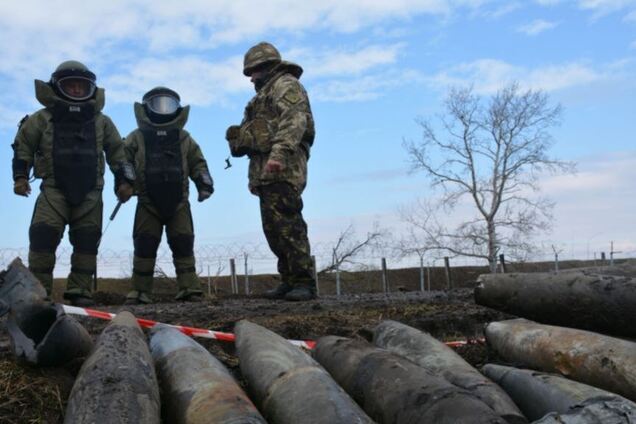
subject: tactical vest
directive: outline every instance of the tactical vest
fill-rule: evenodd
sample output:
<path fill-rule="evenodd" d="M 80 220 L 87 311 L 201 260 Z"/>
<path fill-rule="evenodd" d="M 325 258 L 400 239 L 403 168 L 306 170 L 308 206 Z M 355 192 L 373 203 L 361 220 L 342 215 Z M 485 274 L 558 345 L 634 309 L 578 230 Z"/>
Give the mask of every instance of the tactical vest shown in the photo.
<path fill-rule="evenodd" d="M 76 105 L 58 101 L 51 110 L 54 129 L 53 144 L 53 167 L 55 184 L 64 194 L 71 205 L 76 206 L 82 202 L 88 193 L 96 187 L 97 179 L 98 158 L 96 134 L 95 113 L 93 105 L 87 104 Z"/>
<path fill-rule="evenodd" d="M 148 196 L 158 211 L 162 220 L 166 222 L 174 216 L 177 207 L 183 198 L 183 168 L 179 129 L 171 129 L 169 130 L 142 130 L 145 148 L 145 183 Z"/>

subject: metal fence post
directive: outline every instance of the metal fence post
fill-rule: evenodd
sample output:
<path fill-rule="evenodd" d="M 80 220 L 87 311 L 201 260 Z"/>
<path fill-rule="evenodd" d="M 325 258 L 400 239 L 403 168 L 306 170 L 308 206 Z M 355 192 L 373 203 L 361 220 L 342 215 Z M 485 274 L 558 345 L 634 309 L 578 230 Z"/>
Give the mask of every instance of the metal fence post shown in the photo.
<path fill-rule="evenodd" d="M 383 289 L 385 293 L 389 292 L 389 283 L 388 279 L 387 270 L 386 260 L 385 258 L 381 258 L 382 276 Z"/>
<path fill-rule="evenodd" d="M 500 262 L 501 266 L 502 273 L 506 273 L 507 272 L 506 267 L 505 259 L 504 254 L 500 254 L 499 257 Z"/>
<path fill-rule="evenodd" d="M 316 295 L 320 295 L 319 285 L 318 274 L 316 259 L 315 255 L 312 255 L 311 258 L 313 266 L 313 274 L 315 282 L 316 294 Z"/>
<path fill-rule="evenodd" d="M 231 288 L 232 294 L 238 294 L 237 278 L 236 274 L 235 259 L 231 257 L 230 261 L 231 279 L 230 284 L 231 282 Z"/>
<path fill-rule="evenodd" d="M 428 289 L 429 293 L 432 289 L 431 270 L 431 266 L 428 266 L 427 269 L 427 273 Z"/>
<path fill-rule="evenodd" d="M 340 273 L 339 266 L 340 265 L 336 264 L 336 293 L 337 297 L 340 297 L 341 293 L 341 288 Z"/>
<path fill-rule="evenodd" d="M 207 268 L 207 280 L 208 292 L 208 296 L 211 297 L 211 279 L 210 270 L 210 266 L 208 263 Z"/>
<path fill-rule="evenodd" d="M 245 279 L 245 294 L 248 295 L 250 294 L 249 279 L 248 260 L 248 254 L 244 252 L 244 259 Z"/>
<path fill-rule="evenodd" d="M 451 289 L 452 287 L 452 279 L 450 266 L 449 257 L 445 256 L 447 257 L 444 257 L 445 269 L 447 284 L 447 289 Z"/>
<path fill-rule="evenodd" d="M 424 292 L 424 287 L 425 283 L 424 276 L 424 271 L 423 256 L 420 256 L 420 291 L 423 292 Z"/>

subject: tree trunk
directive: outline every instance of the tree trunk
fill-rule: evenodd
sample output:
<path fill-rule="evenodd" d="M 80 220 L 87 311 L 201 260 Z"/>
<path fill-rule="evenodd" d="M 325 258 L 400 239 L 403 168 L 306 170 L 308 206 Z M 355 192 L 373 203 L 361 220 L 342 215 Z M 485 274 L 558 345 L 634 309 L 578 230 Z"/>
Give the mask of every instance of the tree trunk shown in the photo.
<path fill-rule="evenodd" d="M 475 303 L 518 316 L 546 323 L 590 330 L 618 336 L 636 337 L 636 307 L 636 279 L 625 277 L 586 275 L 580 272 L 555 273 L 530 273 L 488 274 L 481 275 L 477 280 L 479 284 L 475 289 Z"/>
<path fill-rule="evenodd" d="M 495 225 L 492 219 L 487 219 L 488 239 L 488 258 L 490 270 L 491 273 L 496 273 L 497 263 L 497 253 L 498 251 L 496 241 L 496 230 Z"/>

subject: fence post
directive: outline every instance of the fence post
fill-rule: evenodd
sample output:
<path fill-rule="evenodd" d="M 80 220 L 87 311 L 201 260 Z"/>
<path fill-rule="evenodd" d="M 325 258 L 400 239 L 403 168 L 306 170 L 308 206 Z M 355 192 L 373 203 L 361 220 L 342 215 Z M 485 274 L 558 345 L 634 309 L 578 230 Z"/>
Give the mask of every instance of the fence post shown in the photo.
<path fill-rule="evenodd" d="M 424 277 L 424 273 L 423 256 L 420 256 L 420 291 L 423 292 L 424 292 L 424 283 L 425 285 Z"/>
<path fill-rule="evenodd" d="M 427 268 L 427 272 L 428 288 L 429 293 L 432 289 L 431 271 L 431 267 L 429 265 Z"/>
<path fill-rule="evenodd" d="M 385 293 L 389 292 L 389 283 L 388 279 L 387 270 L 386 260 L 385 258 L 381 258 L 382 276 L 383 289 Z"/>
<path fill-rule="evenodd" d="M 555 261 L 555 272 L 558 273 L 559 271 L 559 267 L 558 252 L 555 252 L 554 257 L 555 255 L 554 263 Z"/>
<path fill-rule="evenodd" d="M 244 259 L 245 279 L 245 294 L 248 295 L 250 294 L 249 279 L 248 260 L 248 255 L 245 251 L 244 255 Z"/>
<path fill-rule="evenodd" d="M 236 274 L 235 259 L 231 257 L 230 261 L 231 281 L 231 288 L 232 294 L 238 294 L 237 279 Z"/>
<path fill-rule="evenodd" d="M 211 297 L 211 279 L 210 270 L 210 266 L 208 263 L 207 268 L 207 279 L 208 293 L 208 297 Z"/>
<path fill-rule="evenodd" d="M 450 265 L 449 261 L 449 257 L 445 256 L 447 257 L 444 257 L 445 269 L 447 284 L 447 289 L 451 289 L 452 287 L 452 279 Z"/>
<path fill-rule="evenodd" d="M 340 265 L 336 264 L 336 293 L 337 297 L 340 297 L 341 293 L 341 289 L 340 274 L 339 266 Z"/>
<path fill-rule="evenodd" d="M 605 266 L 606 256 L 605 252 L 601 252 L 601 266 Z"/>
<path fill-rule="evenodd" d="M 505 259 L 504 254 L 500 254 L 499 257 L 500 262 L 502 271 L 502 273 L 506 273 L 507 272 L 506 267 Z"/>
<path fill-rule="evenodd" d="M 316 294 L 317 296 L 320 295 L 319 285 L 318 274 L 316 259 L 315 255 L 312 255 L 311 257 L 313 269 L 314 278 L 315 282 Z"/>

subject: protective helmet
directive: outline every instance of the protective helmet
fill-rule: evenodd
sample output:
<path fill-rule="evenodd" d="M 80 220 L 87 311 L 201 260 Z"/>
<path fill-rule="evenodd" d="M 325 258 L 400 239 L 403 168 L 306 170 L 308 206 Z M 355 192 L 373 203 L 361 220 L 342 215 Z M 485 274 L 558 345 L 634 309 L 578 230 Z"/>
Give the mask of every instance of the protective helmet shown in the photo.
<path fill-rule="evenodd" d="M 260 42 L 247 51 L 244 57 L 244 67 L 243 72 L 245 76 L 250 76 L 255 69 L 267 64 L 277 64 L 281 62 L 281 56 L 279 52 L 272 44 L 265 42 Z"/>
<path fill-rule="evenodd" d="M 174 91 L 166 87 L 159 86 L 152 89 L 145 94 L 142 99 L 142 103 L 145 108 L 149 118 L 156 123 L 164 123 L 173 119 L 179 111 L 181 107 L 180 102 L 180 96 Z"/>
<path fill-rule="evenodd" d="M 85 65 L 78 61 L 70 60 L 60 64 L 52 74 L 50 82 L 56 92 L 69 100 L 79 102 L 88 100 L 94 96 L 96 89 L 96 75 L 88 69 Z"/>

